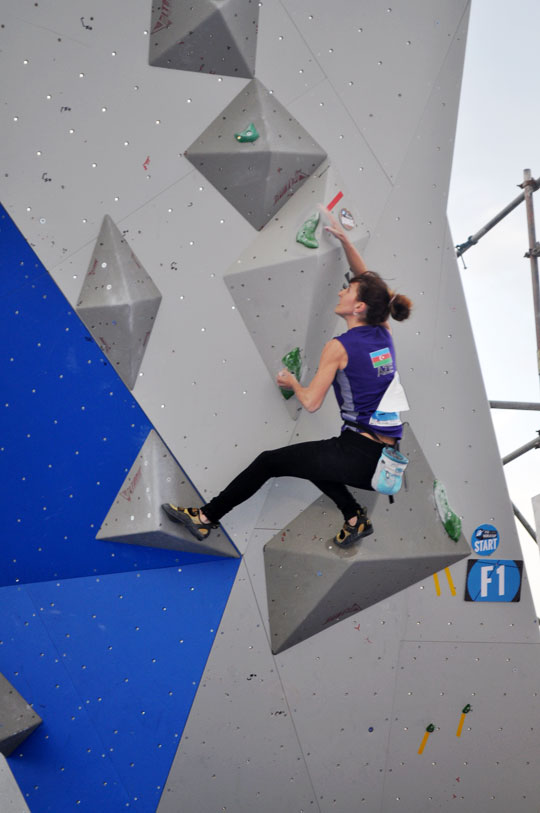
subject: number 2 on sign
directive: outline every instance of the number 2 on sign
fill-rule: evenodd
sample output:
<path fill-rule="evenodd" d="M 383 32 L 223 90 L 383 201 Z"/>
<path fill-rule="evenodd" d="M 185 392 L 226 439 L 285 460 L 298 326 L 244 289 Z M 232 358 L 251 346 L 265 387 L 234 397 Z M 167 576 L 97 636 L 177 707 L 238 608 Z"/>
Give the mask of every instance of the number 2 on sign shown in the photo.
<path fill-rule="evenodd" d="M 505 592 L 505 565 L 501 564 L 496 570 L 494 565 L 484 565 L 481 569 L 481 597 L 488 597 L 488 585 L 492 583 L 492 578 L 491 573 L 494 569 L 498 577 L 498 596 L 504 596 Z"/>

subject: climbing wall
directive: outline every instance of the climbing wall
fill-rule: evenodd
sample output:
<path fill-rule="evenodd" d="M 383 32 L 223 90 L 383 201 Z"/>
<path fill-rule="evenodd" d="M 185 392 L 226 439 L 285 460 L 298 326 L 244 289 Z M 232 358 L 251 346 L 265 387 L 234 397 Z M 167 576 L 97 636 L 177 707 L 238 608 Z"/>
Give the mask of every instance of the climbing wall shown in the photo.
<path fill-rule="evenodd" d="M 501 467 L 446 218 L 446 204 L 468 22 L 469 0 L 419 0 L 391 5 L 363 0 L 273 0 L 72 2 L 2 4 L 0 35 L 4 82 L 0 283 L 3 539 L 0 549 L 0 672 L 42 721 L 1 767 L 0 795 L 8 807 L 23 797 L 32 812 L 134 808 L 143 811 L 320 811 L 469 810 L 538 813 L 538 628 Z M 340 518 L 312 484 L 283 477 L 228 514 L 208 545 L 199 548 L 159 512 L 161 500 L 207 500 L 263 449 L 333 435 L 340 427 L 332 397 L 313 415 L 284 399 L 273 380 L 285 354 L 298 347 L 305 381 L 313 374 L 323 342 L 343 329 L 332 314 L 347 268 L 343 253 L 317 220 L 320 203 L 339 218 L 371 268 L 414 301 L 413 317 L 393 328 L 400 371 L 410 405 L 406 438 L 412 469 L 395 503 L 362 493 L 374 520 L 374 536 L 347 552 L 330 544 Z M 449 538 L 432 497 L 436 477 L 462 522 L 461 536 Z"/>

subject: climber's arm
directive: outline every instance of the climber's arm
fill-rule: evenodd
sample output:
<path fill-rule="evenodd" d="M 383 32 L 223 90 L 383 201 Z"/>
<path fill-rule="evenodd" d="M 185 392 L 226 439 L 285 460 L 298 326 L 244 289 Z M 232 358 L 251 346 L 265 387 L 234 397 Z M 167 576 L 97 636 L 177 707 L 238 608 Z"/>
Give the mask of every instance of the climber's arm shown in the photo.
<path fill-rule="evenodd" d="M 345 231 L 342 227 L 329 211 L 321 206 L 320 210 L 323 215 L 328 221 L 328 225 L 325 226 L 325 230 L 336 237 L 342 243 L 350 268 L 354 275 L 360 275 L 368 270 L 366 265 L 360 254 L 353 244 L 349 240 Z"/>
<path fill-rule="evenodd" d="M 295 376 L 287 370 L 282 370 L 277 377 L 277 382 L 280 387 L 293 390 L 295 395 L 305 409 L 310 412 L 316 412 L 321 406 L 338 370 L 344 368 L 348 361 L 346 350 L 338 340 L 332 339 L 325 346 L 322 353 L 317 371 L 309 385 L 305 387 L 301 386 Z"/>

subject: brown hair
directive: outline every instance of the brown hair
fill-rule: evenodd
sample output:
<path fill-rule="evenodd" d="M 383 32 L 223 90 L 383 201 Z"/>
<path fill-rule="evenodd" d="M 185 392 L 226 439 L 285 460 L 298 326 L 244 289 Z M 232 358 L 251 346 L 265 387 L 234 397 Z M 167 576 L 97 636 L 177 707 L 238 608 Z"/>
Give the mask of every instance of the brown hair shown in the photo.
<path fill-rule="evenodd" d="M 381 277 L 376 272 L 368 271 L 349 279 L 349 284 L 358 283 L 357 296 L 358 301 L 363 302 L 367 305 L 366 322 L 371 325 L 377 325 L 386 322 L 390 316 L 397 321 L 402 321 L 408 318 L 412 309 L 412 302 L 408 297 L 392 292 Z"/>

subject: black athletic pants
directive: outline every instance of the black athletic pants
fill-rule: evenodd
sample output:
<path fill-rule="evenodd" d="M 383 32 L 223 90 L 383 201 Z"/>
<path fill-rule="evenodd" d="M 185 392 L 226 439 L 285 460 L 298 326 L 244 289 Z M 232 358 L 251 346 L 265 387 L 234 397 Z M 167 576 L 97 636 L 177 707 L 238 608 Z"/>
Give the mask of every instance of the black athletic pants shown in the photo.
<path fill-rule="evenodd" d="M 201 509 L 211 522 L 218 522 L 227 512 L 253 495 L 269 478 L 284 476 L 296 477 L 308 480 L 334 501 L 347 520 L 353 517 L 359 507 L 357 502 L 345 486 L 346 484 L 371 491 L 371 480 L 382 450 L 382 444 L 367 438 L 352 430 L 345 430 L 340 436 L 324 440 L 295 444 L 262 453 L 221 492 Z"/>

